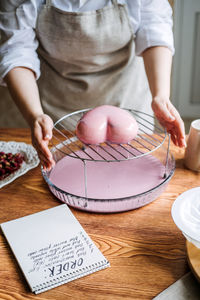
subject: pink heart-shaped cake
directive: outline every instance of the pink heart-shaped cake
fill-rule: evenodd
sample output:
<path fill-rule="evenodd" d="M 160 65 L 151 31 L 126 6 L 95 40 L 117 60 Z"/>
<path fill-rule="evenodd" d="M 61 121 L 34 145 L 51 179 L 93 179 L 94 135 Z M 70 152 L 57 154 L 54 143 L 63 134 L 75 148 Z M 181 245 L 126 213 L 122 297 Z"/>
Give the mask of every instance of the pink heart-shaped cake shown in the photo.
<path fill-rule="evenodd" d="M 138 129 L 138 125 L 135 119 L 128 111 L 114 106 L 108 105 L 104 105 L 95 108 L 87 112 L 79 121 L 76 128 L 76 135 L 83 143 L 88 144 L 99 144 L 107 141 L 110 142 L 119 144 L 123 143 L 127 143 L 137 136 Z"/>

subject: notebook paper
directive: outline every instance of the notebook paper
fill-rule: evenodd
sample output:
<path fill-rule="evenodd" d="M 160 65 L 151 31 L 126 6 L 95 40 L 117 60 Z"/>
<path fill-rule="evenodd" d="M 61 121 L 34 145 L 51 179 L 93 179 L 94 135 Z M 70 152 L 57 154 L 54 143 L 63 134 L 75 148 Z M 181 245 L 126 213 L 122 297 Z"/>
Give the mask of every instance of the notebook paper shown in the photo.
<path fill-rule="evenodd" d="M 60 285 L 97 271 L 108 267 L 109 263 L 85 231 L 81 225 L 65 204 L 64 204 L 30 215 L 14 220 L 3 223 L 1 225 L 2 230 L 16 258 L 27 281 L 32 291 L 37 294 Z"/>

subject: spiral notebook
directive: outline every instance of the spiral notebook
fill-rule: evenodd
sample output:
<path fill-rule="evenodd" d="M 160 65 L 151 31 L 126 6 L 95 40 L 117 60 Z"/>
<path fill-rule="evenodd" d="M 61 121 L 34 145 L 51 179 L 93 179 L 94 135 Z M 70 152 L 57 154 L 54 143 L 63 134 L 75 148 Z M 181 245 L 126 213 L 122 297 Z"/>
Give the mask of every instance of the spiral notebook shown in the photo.
<path fill-rule="evenodd" d="M 81 225 L 65 203 L 60 205 L 40 212 L 7 222 L 1 224 L 2 230 L 15 256 L 26 279 L 32 291 L 37 294 L 76 279 L 100 270 L 109 266 L 109 262 L 103 255 L 90 238 Z"/>

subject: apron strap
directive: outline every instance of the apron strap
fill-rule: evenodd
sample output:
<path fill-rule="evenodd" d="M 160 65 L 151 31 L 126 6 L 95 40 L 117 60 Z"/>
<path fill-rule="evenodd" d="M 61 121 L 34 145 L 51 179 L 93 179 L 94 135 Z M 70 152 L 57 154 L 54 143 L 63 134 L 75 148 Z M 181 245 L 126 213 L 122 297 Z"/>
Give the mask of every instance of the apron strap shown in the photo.
<path fill-rule="evenodd" d="M 118 4 L 117 0 L 111 0 L 112 4 L 115 6 L 119 5 Z"/>
<path fill-rule="evenodd" d="M 51 6 L 52 5 L 52 1 L 50 0 L 46 0 L 46 6 Z"/>

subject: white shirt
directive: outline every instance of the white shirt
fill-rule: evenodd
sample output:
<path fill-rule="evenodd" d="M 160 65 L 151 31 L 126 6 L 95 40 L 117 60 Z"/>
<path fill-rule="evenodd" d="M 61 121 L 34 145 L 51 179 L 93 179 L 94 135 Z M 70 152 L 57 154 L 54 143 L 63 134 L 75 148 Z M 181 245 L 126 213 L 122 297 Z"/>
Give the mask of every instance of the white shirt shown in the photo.
<path fill-rule="evenodd" d="M 40 62 L 36 50 L 38 46 L 38 43 L 35 32 L 35 28 L 38 14 L 40 10 L 41 4 L 45 4 L 45 0 L 0 0 L 0 80 L 14 67 L 26 67 L 31 69 L 35 72 L 37 80 L 40 75 Z M 127 3 L 128 10 L 131 24 L 136 37 L 136 55 L 140 55 L 146 49 L 152 46 L 165 46 L 171 49 L 172 53 L 174 53 L 174 48 L 172 28 L 172 10 L 167 0 L 118 0 L 118 3 L 122 4 Z M 111 0 L 52 0 L 52 5 L 65 11 L 89 11 L 99 9 L 107 5 L 111 5 Z"/>

